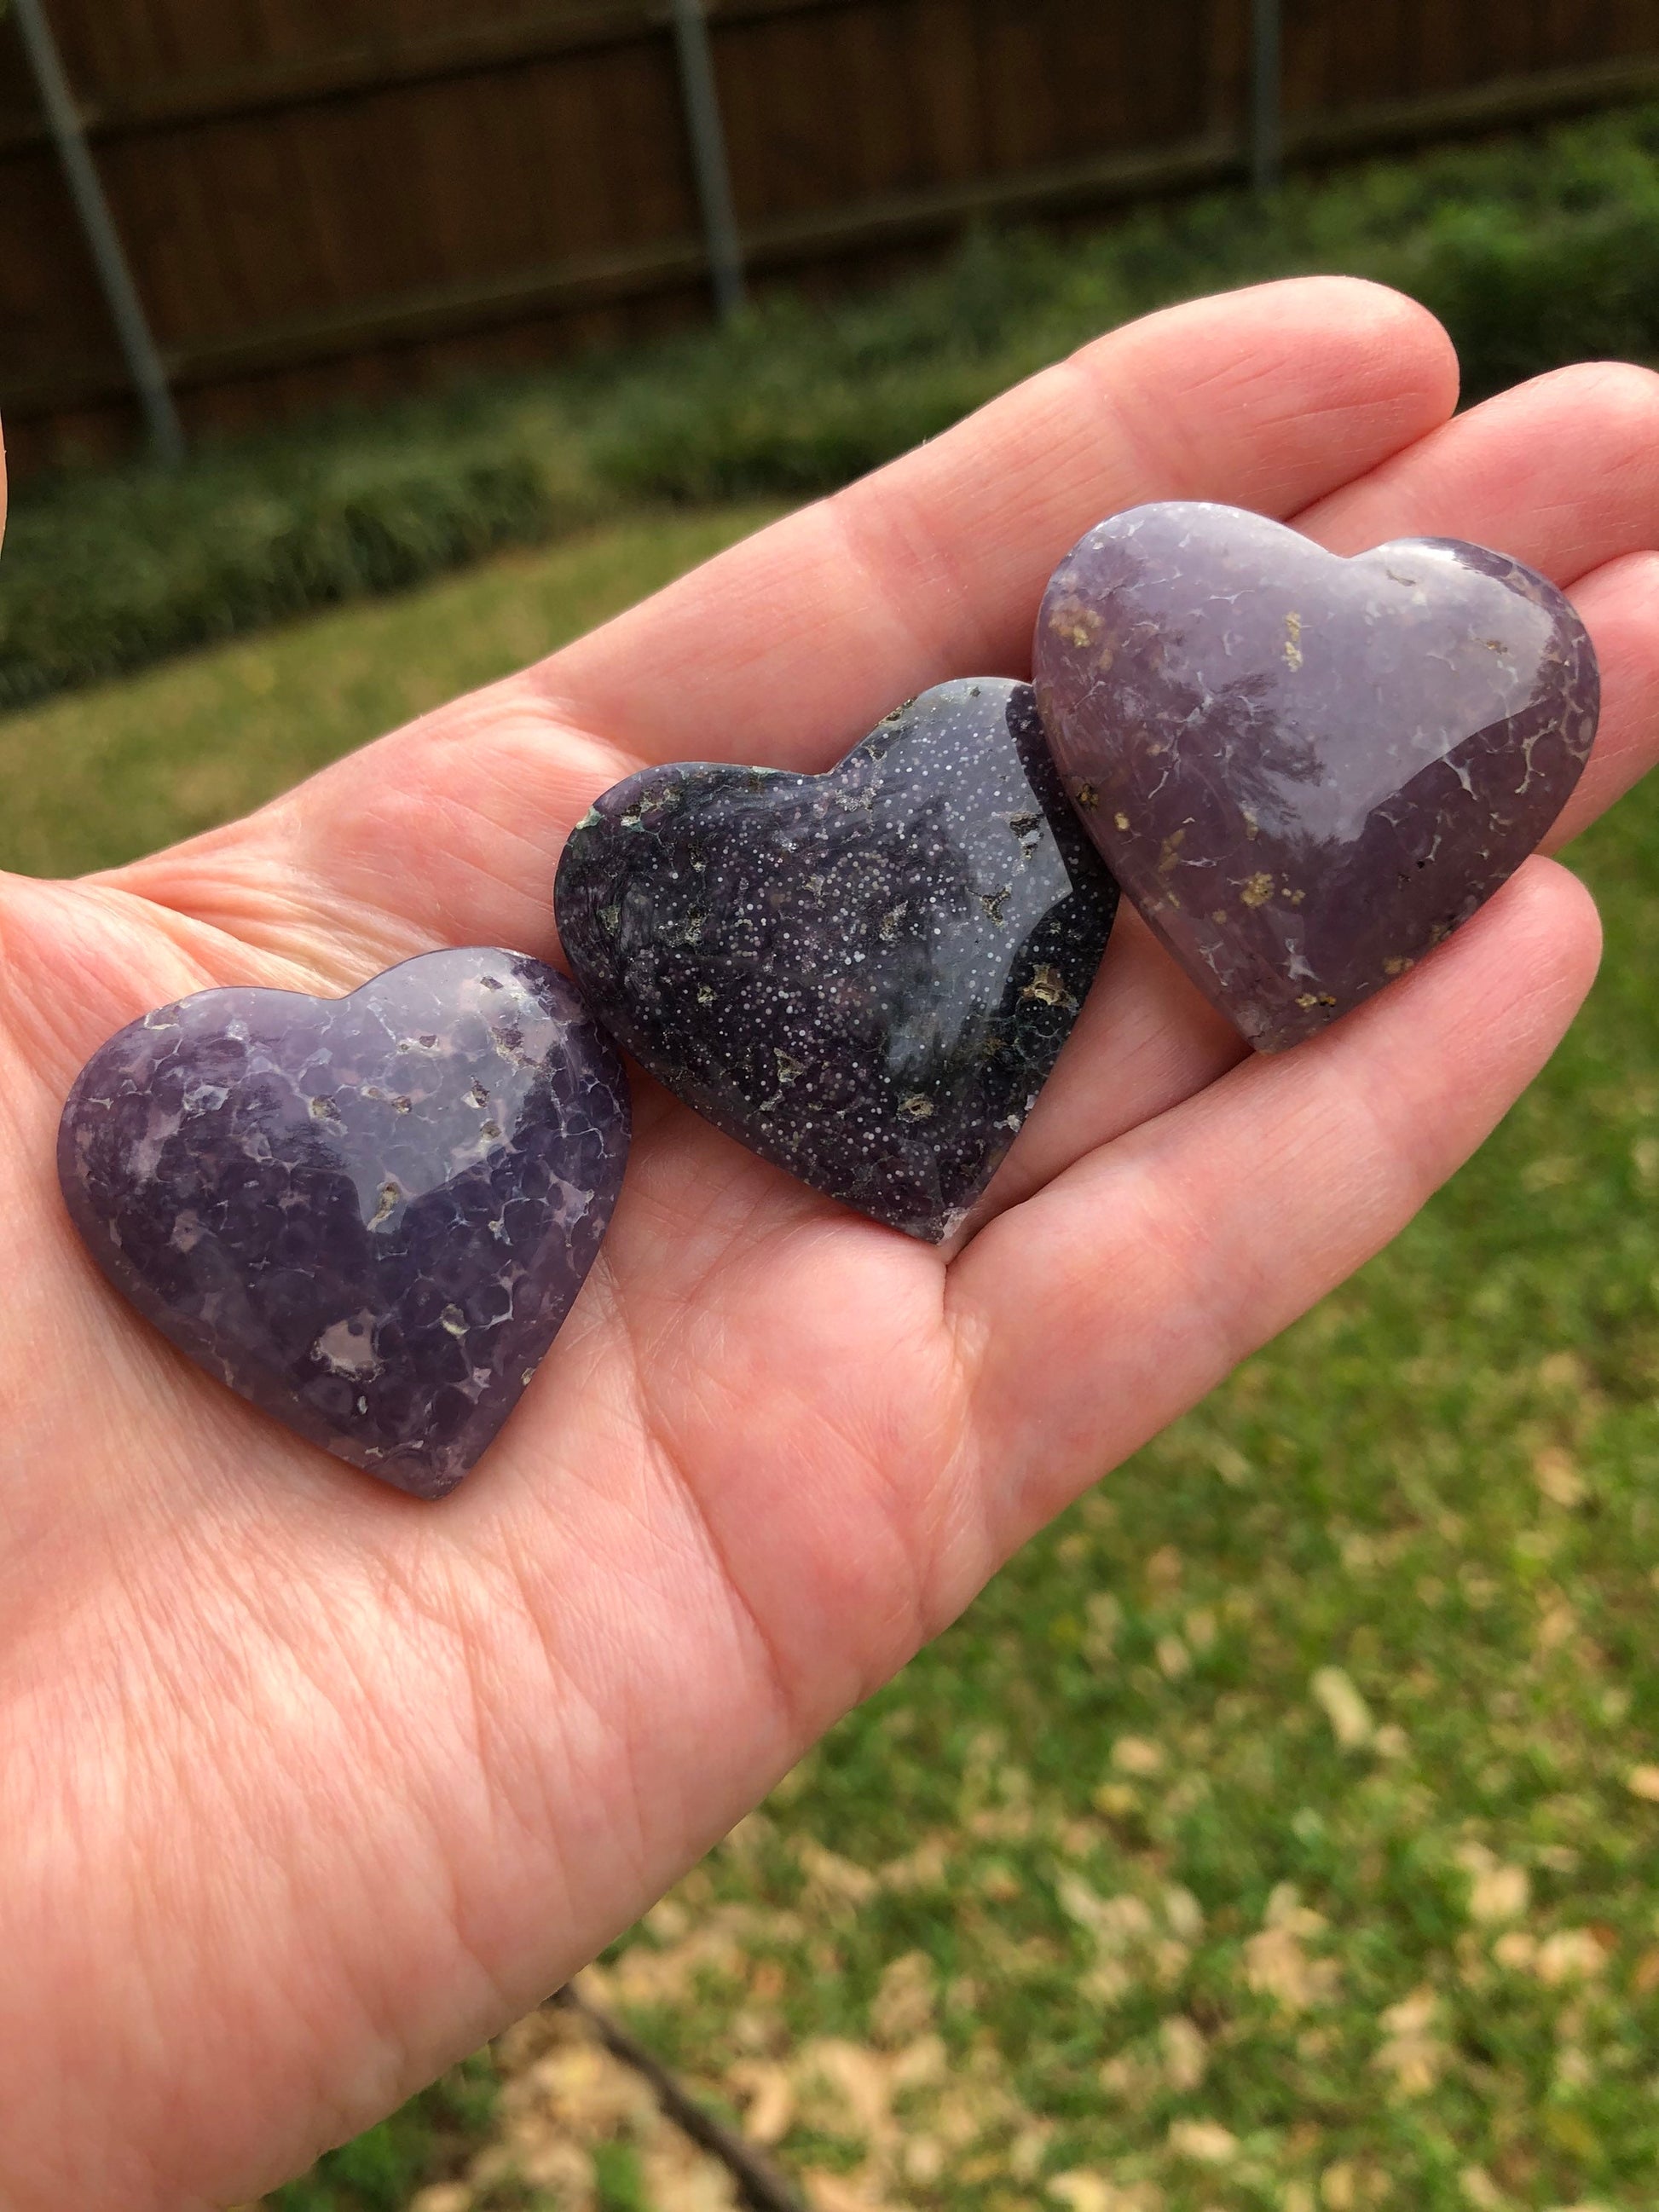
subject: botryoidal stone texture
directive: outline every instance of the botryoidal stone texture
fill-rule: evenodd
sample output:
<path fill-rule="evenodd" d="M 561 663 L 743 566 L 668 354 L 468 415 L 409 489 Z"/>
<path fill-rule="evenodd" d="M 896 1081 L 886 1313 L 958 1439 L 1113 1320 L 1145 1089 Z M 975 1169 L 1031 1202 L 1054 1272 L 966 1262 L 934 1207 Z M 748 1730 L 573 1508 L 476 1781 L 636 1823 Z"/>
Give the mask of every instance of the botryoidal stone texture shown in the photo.
<path fill-rule="evenodd" d="M 556 912 L 564 950 L 587 996 L 618 1039 L 678 1097 L 759 1155 L 879 1221 L 931 1242 L 949 1235 L 985 1188 L 1052 1068 L 1102 957 L 1116 904 L 1116 887 L 1079 831 L 1046 750 L 1030 687 L 990 678 L 941 685 L 895 711 L 835 769 L 820 776 L 697 763 L 647 769 L 609 790 L 570 836 L 557 875 Z"/>
<path fill-rule="evenodd" d="M 630 1131 L 627 1083 L 616 1052 L 562 976 L 532 960 L 497 950 L 435 951 L 392 969 L 342 1000 L 251 988 L 210 990 L 153 1012 L 110 1038 L 76 1078 L 60 1125 L 58 1175 L 72 1218 L 105 1275 L 140 1311 L 208 1371 L 313 1442 L 416 1496 L 436 1498 L 459 1481 L 497 1432 L 546 1351 L 598 1253 L 621 1184 Z"/>
<path fill-rule="evenodd" d="M 1403 972 L 1477 910 L 1539 843 L 1576 784 L 1595 736 L 1600 694 L 1594 653 L 1582 623 L 1553 585 L 1504 555 L 1450 539 L 1402 540 L 1342 560 L 1275 521 L 1218 505 L 1171 502 L 1130 509 L 1089 532 L 1056 569 L 1042 605 L 1034 644 L 1035 687 L 1069 794 L 1122 887 L 1195 982 L 1258 1048 L 1274 1049 L 1304 1039 Z"/>

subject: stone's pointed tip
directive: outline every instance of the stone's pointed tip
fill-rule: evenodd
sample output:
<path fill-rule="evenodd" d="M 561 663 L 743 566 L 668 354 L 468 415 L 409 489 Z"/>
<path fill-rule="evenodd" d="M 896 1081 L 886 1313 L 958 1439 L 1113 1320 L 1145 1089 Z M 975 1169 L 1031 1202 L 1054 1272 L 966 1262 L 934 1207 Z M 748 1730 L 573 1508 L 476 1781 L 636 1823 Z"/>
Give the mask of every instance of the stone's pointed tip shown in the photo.
<path fill-rule="evenodd" d="M 417 1457 L 375 1462 L 331 1447 L 332 1455 L 375 1477 L 384 1486 L 421 1504 L 437 1503 L 454 1493 L 483 1455 L 483 1445 L 463 1461 L 459 1456 L 448 1472 L 440 1475 Z"/>
<path fill-rule="evenodd" d="M 453 1489 L 484 1451 L 534 1372 L 595 1258 L 620 1187 L 629 1135 L 626 1081 L 614 1049 L 563 977 L 524 955 L 467 947 L 410 959 L 340 999 L 244 988 L 204 992 L 170 1008 L 165 1025 L 143 1018 L 106 1042 L 76 1079 L 60 1124 L 58 1174 L 70 1214 L 101 1270 L 133 1305 L 200 1365 L 307 1439 L 408 1494 L 434 1499 Z"/>
<path fill-rule="evenodd" d="M 1170 502 L 1139 507 L 1097 525 L 1059 564 L 1044 596 L 1034 638 L 1034 679 L 1049 738 L 1079 817 L 1129 896 L 1194 982 L 1260 1050 L 1279 1050 L 1314 1034 L 1409 968 L 1470 916 L 1536 847 L 1576 785 L 1595 736 L 1600 689 L 1592 644 L 1570 604 L 1546 579 L 1501 553 L 1453 539 L 1399 540 L 1344 560 L 1275 520 L 1217 504 Z"/>
<path fill-rule="evenodd" d="M 586 994 L 623 1045 L 672 1091 L 729 1135 L 834 1198 L 927 1243 L 944 1240 L 984 1188 L 1066 1040 L 1102 955 L 1115 907 L 1116 886 L 1078 829 L 1043 742 L 1030 686 L 1000 678 L 966 678 L 938 687 L 895 709 L 835 769 L 818 776 L 684 763 L 639 773 L 599 799 L 597 825 L 565 846 L 555 902 L 562 943 Z"/>

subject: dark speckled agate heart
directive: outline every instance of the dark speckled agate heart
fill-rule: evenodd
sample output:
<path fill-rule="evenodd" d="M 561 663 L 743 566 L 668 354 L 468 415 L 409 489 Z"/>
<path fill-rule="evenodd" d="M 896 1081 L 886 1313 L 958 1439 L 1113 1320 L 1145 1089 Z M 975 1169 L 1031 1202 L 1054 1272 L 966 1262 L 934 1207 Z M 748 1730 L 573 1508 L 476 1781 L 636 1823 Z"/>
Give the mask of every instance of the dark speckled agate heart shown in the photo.
<path fill-rule="evenodd" d="M 943 684 L 893 713 L 834 770 L 817 776 L 687 763 L 647 770 L 609 790 L 570 836 L 557 875 L 556 908 L 562 944 L 584 990 L 618 1039 L 678 1097 L 763 1157 L 879 1221 L 928 1241 L 949 1235 L 984 1188 L 1053 1066 L 1100 960 L 1115 908 L 1116 888 L 1079 830 L 1048 757 L 1029 686 L 992 678 Z"/>
<path fill-rule="evenodd" d="M 76 1079 L 60 1126 L 58 1173 L 71 1217 L 103 1273 L 134 1305 L 201 1366 L 308 1439 L 420 1498 L 438 1498 L 461 1480 L 510 1413 L 570 1307 L 598 1252 L 621 1184 L 630 1127 L 625 1078 L 615 1051 L 562 977 L 533 960 L 495 950 L 453 950 L 407 961 L 341 1000 L 246 988 L 208 991 L 151 1013 L 108 1040 Z"/>
<path fill-rule="evenodd" d="M 1549 582 L 1503 555 L 1451 539 L 1401 540 L 1345 561 L 1261 516 L 1215 505 L 1169 503 L 1128 510 L 1090 532 L 1056 570 L 1042 605 L 1033 652 L 1037 696 L 1069 792 L 1122 887 L 1199 986 L 1258 1048 L 1274 1049 L 1304 1038 L 1407 969 L 1478 909 L 1537 845 L 1576 785 L 1595 733 L 1600 694 L 1594 653 L 1582 623 Z"/>

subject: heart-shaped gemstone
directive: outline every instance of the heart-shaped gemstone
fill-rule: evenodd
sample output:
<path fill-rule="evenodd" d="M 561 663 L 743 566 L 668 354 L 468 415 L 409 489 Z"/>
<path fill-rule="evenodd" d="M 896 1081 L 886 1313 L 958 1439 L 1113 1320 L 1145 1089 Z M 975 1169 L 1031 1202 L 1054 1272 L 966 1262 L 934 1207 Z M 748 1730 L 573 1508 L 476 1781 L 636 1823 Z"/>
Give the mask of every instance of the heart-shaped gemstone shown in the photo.
<path fill-rule="evenodd" d="M 1030 687 L 991 678 L 943 684 L 894 712 L 833 770 L 819 776 L 698 763 L 653 768 L 610 789 L 572 833 L 557 872 L 556 911 L 564 949 L 588 997 L 619 1040 L 678 1097 L 757 1153 L 874 1218 L 930 1241 L 949 1235 L 983 1189 L 1049 1073 L 1101 958 L 1115 907 L 1116 888 L 1079 833 L 1044 744 Z"/>
<path fill-rule="evenodd" d="M 1039 615 L 1033 654 L 1038 700 L 1070 795 L 1121 885 L 1196 983 L 1257 1048 L 1276 1049 L 1307 1036 L 1399 975 L 1471 915 L 1538 845 L 1576 783 L 1594 738 L 1600 696 L 1595 655 L 1583 624 L 1552 584 L 1505 556 L 1452 539 L 1404 539 L 1344 560 L 1279 523 L 1223 506 L 1172 501 L 1126 511 L 1087 534 L 1054 571 Z"/>
<path fill-rule="evenodd" d="M 58 1173 L 71 1217 L 102 1271 L 134 1305 L 204 1369 L 312 1441 L 413 1494 L 435 1498 L 460 1481 L 509 1413 L 574 1299 L 604 1236 L 621 1184 L 630 1128 L 626 1080 L 614 1050 L 562 976 L 537 962 L 499 950 L 435 951 L 397 966 L 342 1000 L 252 988 L 210 990 L 149 1014 L 106 1041 L 75 1081 L 60 1126 Z"/>

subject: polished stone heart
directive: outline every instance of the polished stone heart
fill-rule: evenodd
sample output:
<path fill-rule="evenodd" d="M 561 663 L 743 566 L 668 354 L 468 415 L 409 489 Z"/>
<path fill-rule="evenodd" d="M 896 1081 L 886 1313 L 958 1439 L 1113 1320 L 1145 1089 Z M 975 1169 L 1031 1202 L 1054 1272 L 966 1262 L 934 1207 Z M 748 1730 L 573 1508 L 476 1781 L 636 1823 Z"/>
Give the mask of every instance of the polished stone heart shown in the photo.
<path fill-rule="evenodd" d="M 1079 831 L 1044 744 L 1030 687 L 991 678 L 943 684 L 893 713 L 832 772 L 816 775 L 686 763 L 644 771 L 609 790 L 570 836 L 558 872 L 556 908 L 564 949 L 589 999 L 619 1040 L 678 1097 L 760 1155 L 876 1219 L 929 1241 L 949 1235 L 985 1187 L 1054 1065 L 1102 956 L 1117 900 L 1111 879 Z"/>
<path fill-rule="evenodd" d="M 109 1039 L 76 1078 L 62 1119 L 58 1165 L 70 1213 L 102 1271 L 144 1316 L 207 1370 L 312 1441 L 413 1494 L 433 1498 L 454 1487 L 492 1439 L 547 1349 L 596 1256 L 621 1184 L 630 1127 L 625 1078 L 614 1050 L 563 979 L 538 962 L 497 950 L 452 950 L 410 959 L 340 1000 L 257 988 L 213 989 L 154 1012 Z"/>
<path fill-rule="evenodd" d="M 1582 623 L 1553 586 L 1505 556 L 1452 539 L 1401 540 L 1344 560 L 1274 521 L 1223 506 L 1175 502 L 1130 509 L 1090 532 L 1057 568 L 1042 603 L 1033 648 L 1036 695 L 1069 793 L 1122 887 L 1197 984 L 1258 1048 L 1274 1049 L 1304 1038 L 1409 968 L 1477 909 L 1537 846 L 1576 784 L 1595 732 L 1599 694 L 1595 658 Z"/>

